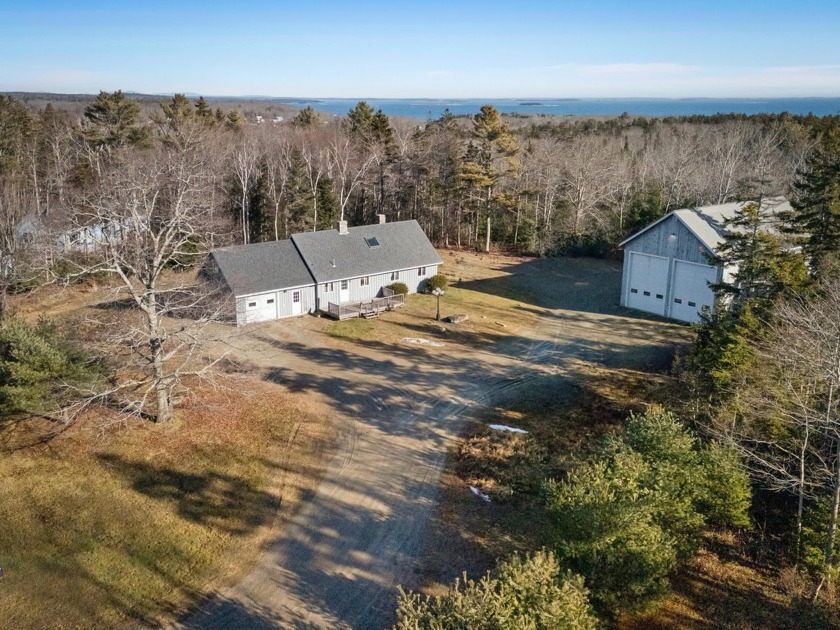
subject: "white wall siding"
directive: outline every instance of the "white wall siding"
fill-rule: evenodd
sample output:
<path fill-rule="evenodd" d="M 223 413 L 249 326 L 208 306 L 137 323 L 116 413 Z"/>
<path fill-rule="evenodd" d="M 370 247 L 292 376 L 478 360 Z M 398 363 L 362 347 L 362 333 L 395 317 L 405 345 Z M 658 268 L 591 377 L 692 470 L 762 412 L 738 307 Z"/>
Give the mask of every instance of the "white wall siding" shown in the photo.
<path fill-rule="evenodd" d="M 426 281 L 438 272 L 439 265 L 428 265 L 423 268 L 425 273 L 420 275 L 418 267 L 399 270 L 399 278 L 393 279 L 393 272 L 384 273 L 367 276 L 368 284 L 362 285 L 362 277 L 358 277 L 347 279 L 349 296 L 343 303 L 368 301 L 376 297 L 380 297 L 382 288 L 386 287 L 396 282 L 402 282 L 408 287 L 409 293 L 416 293 L 424 290 Z M 320 283 L 317 288 L 318 296 L 318 309 L 326 311 L 329 303 L 340 304 L 341 280 L 330 283 Z"/>
<path fill-rule="evenodd" d="M 306 314 L 315 310 L 315 289 L 313 284 L 308 286 L 269 292 L 236 298 L 236 323 L 240 325 L 262 321 L 269 321 L 298 315 L 293 308 L 293 297 L 295 292 L 300 292 L 300 315 Z"/>

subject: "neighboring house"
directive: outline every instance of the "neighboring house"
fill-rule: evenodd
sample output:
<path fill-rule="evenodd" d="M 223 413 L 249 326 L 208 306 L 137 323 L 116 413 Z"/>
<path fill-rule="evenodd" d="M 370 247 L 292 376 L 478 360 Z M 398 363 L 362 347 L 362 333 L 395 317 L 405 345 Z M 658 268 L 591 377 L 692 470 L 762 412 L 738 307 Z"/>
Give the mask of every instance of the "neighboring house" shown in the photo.
<path fill-rule="evenodd" d="M 691 323 L 699 322 L 701 313 L 714 307 L 715 297 L 710 285 L 731 280 L 734 268 L 726 268 L 716 260 L 718 248 L 724 241 L 727 234 L 725 222 L 735 216 L 736 212 L 749 202 L 735 202 L 723 204 L 674 210 L 622 242 L 619 246 L 624 248 L 624 264 L 620 305 Z M 791 211 L 791 205 L 783 198 L 765 198 L 762 203 L 764 211 L 771 216 Z"/>
<path fill-rule="evenodd" d="M 236 320 L 238 324 L 277 319 L 315 311 L 330 312 L 329 306 L 368 302 L 384 294 L 382 289 L 398 281 L 406 284 L 410 293 L 422 291 L 428 278 L 436 274 L 442 261 L 417 222 L 413 220 L 385 224 L 384 215 L 379 215 L 379 224 L 348 228 L 346 221 L 339 221 L 337 229 L 295 234 L 288 240 L 225 248 L 211 252 L 206 271 L 219 277 L 230 289 L 236 301 Z"/>

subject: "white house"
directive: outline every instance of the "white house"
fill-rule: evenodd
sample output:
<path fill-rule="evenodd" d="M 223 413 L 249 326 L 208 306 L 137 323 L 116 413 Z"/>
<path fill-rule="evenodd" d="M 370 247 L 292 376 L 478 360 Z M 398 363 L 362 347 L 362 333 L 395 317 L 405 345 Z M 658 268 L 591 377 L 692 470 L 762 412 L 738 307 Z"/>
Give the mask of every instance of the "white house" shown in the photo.
<path fill-rule="evenodd" d="M 698 322 L 701 313 L 713 307 L 715 297 L 710 285 L 730 279 L 734 269 L 725 267 L 717 259 L 717 253 L 727 234 L 725 222 L 733 217 L 748 201 L 674 210 L 622 242 L 619 246 L 624 248 L 624 262 L 620 305 L 687 322 Z M 792 210 L 785 198 L 764 198 L 761 209 L 770 217 Z"/>
<path fill-rule="evenodd" d="M 237 324 L 278 319 L 316 311 L 331 313 L 330 306 L 368 302 L 383 295 L 383 289 L 397 281 L 406 284 L 410 293 L 422 291 L 428 278 L 436 274 L 442 261 L 417 222 L 413 220 L 390 223 L 384 222 L 384 215 L 379 215 L 379 224 L 348 228 L 346 221 L 339 221 L 336 229 L 295 234 L 287 240 L 231 247 L 212 251 L 204 273 L 217 278 L 227 285 L 235 299 Z"/>

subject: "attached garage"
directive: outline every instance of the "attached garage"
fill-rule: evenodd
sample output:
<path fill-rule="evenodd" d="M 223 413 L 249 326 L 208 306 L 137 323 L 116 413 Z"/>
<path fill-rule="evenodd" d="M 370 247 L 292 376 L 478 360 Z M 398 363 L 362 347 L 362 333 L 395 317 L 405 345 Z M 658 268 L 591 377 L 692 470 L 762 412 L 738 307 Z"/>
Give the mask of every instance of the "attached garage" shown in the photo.
<path fill-rule="evenodd" d="M 205 274 L 217 278 L 227 286 L 235 298 L 235 317 L 237 325 L 279 319 L 305 314 L 315 310 L 315 282 L 291 241 L 285 240 L 230 247 L 213 251 L 204 270 Z"/>

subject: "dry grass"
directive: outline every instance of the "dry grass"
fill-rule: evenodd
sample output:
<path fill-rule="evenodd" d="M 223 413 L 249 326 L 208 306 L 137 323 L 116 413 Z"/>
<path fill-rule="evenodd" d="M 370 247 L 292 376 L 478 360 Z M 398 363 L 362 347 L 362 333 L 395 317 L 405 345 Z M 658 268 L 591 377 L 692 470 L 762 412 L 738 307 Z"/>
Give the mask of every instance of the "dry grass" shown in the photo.
<path fill-rule="evenodd" d="M 165 428 L 138 421 L 126 428 L 102 434 L 93 426 L 81 424 L 44 446 L 4 454 L 0 462 L 0 555 L 6 575 L 0 584 L 4 628 L 76 628 L 111 627 L 129 619 L 153 620 L 182 610 L 247 567 L 280 518 L 294 510 L 304 491 L 317 483 L 322 453 L 331 436 L 323 415 L 304 395 L 286 395 L 278 386 L 254 384 L 248 386 L 249 393 L 200 392 L 180 409 L 177 427 Z"/>

